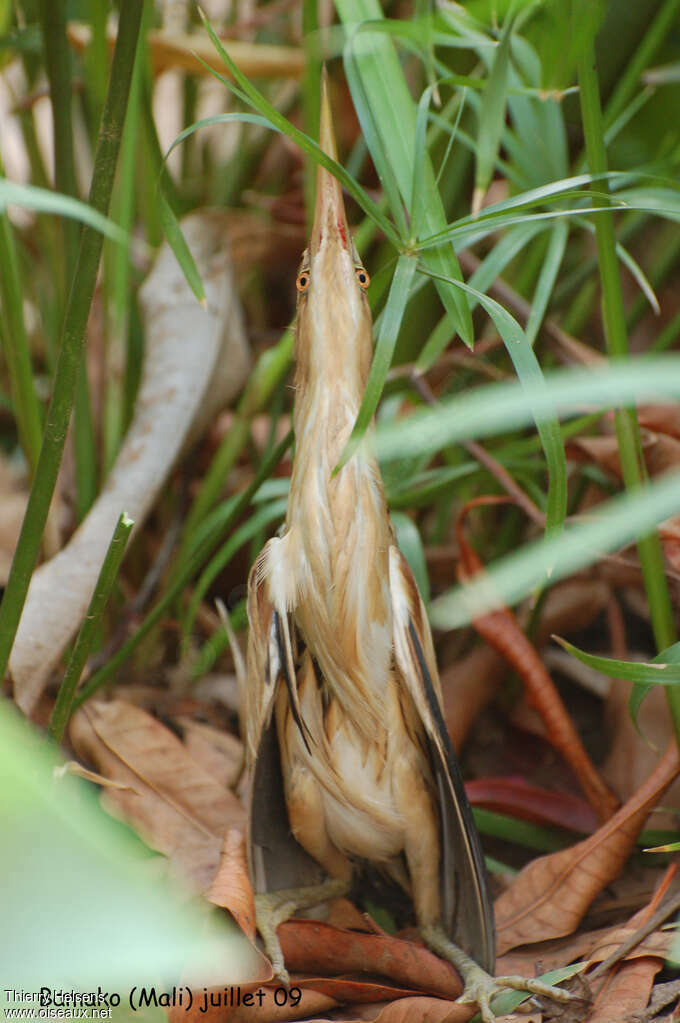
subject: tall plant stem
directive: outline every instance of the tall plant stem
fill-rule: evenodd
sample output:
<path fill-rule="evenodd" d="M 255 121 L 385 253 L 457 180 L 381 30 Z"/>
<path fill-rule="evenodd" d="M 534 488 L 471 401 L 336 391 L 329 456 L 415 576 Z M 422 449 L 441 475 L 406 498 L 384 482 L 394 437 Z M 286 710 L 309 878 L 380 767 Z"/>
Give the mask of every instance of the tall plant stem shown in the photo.
<path fill-rule="evenodd" d="M 53 139 L 55 166 L 55 185 L 59 192 L 77 198 L 72 118 L 72 92 L 71 55 L 66 36 L 66 0 L 40 0 L 40 11 L 46 69 L 49 82 L 53 121 Z M 97 482 L 97 463 L 91 405 L 86 370 L 84 364 L 76 382 L 74 443 L 76 472 L 76 502 L 79 519 L 83 517 L 94 500 Z M 79 227 L 75 220 L 66 217 L 61 225 L 64 243 L 64 256 L 63 275 L 65 283 L 64 294 L 71 286 L 77 258 Z"/>
<path fill-rule="evenodd" d="M 4 676 L 35 564 L 61 460 L 83 353 L 84 338 L 98 271 L 103 241 L 102 235 L 91 227 L 83 226 L 76 266 L 65 315 L 53 387 L 38 464 L 20 536 L 0 610 L 0 678 Z M 90 205 L 103 215 L 108 212 L 138 39 L 143 4 L 138 0 L 122 0 L 118 34 L 111 67 L 107 97 L 100 128 L 89 199 Z"/>
<path fill-rule="evenodd" d="M 597 215 L 595 222 L 597 248 L 602 290 L 602 314 L 608 350 L 612 359 L 625 359 L 628 355 L 627 331 L 617 256 L 613 213 L 605 212 Z M 656 532 L 638 539 L 637 544 L 655 639 L 659 652 L 673 644 L 677 637 L 659 537 Z M 577 63 L 583 125 L 589 169 L 592 175 L 605 175 L 608 169 L 604 138 L 604 130 L 595 57 L 594 38 L 582 49 Z M 615 426 L 624 481 L 627 491 L 633 491 L 646 484 L 646 474 L 642 457 L 638 422 L 635 410 L 627 408 L 615 410 Z M 667 694 L 676 737 L 680 745 L 680 691 L 668 686 Z M 609 191 L 606 178 L 599 178 L 595 186 L 600 193 Z"/>

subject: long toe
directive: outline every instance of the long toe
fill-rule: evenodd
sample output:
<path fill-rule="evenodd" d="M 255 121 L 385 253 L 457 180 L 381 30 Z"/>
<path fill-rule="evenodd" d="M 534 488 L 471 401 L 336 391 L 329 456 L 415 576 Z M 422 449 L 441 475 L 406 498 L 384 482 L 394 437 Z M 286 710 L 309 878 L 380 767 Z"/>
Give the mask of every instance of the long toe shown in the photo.
<path fill-rule="evenodd" d="M 494 978 L 499 990 L 508 989 L 522 991 L 564 1003 L 581 999 L 578 995 L 556 986 L 546 984 L 541 981 L 516 975 Z"/>

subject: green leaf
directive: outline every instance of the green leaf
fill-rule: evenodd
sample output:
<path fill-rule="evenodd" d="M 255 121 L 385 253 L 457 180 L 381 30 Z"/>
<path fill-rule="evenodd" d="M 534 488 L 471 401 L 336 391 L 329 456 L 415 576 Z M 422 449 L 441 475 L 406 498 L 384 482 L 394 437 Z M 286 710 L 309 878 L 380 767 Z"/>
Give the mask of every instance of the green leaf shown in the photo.
<path fill-rule="evenodd" d="M 416 267 L 416 258 L 404 255 L 399 257 L 384 310 L 381 319 L 378 338 L 364 394 L 355 425 L 349 439 L 334 471 L 337 472 L 350 458 L 361 442 L 376 410 L 392 360 L 395 347 L 404 313 L 408 300 Z"/>
<path fill-rule="evenodd" d="M 120 244 L 127 244 L 130 238 L 120 227 L 107 217 L 100 213 L 89 204 L 65 195 L 32 185 L 20 185 L 0 176 L 0 212 L 4 212 L 8 205 L 21 206 L 37 212 L 52 214 L 81 221 L 111 240 Z"/>
<path fill-rule="evenodd" d="M 568 524 L 558 537 L 526 544 L 520 551 L 510 554 L 488 568 L 484 576 L 451 590 L 431 602 L 430 619 L 437 628 L 452 629 L 471 622 L 474 618 L 507 604 L 511 606 L 545 583 L 547 577 L 554 581 L 565 577 L 644 535 L 659 522 L 675 514 L 680 503 L 680 473 L 666 475 L 641 490 L 619 496 L 597 507 L 597 514 L 586 520 Z"/>
<path fill-rule="evenodd" d="M 427 606 L 430 596 L 429 580 L 424 549 L 420 532 L 411 518 L 402 512 L 392 512 L 391 517 L 396 534 L 397 545 L 405 557 L 412 571 L 423 601 Z"/>
<path fill-rule="evenodd" d="M 655 657 L 652 662 L 634 662 L 590 654 L 579 649 L 561 637 L 555 636 L 554 639 L 570 654 L 586 665 L 610 677 L 645 685 L 647 687 L 657 684 L 666 685 L 680 685 L 680 643 L 675 644 Z"/>
<path fill-rule="evenodd" d="M 494 172 L 504 126 L 510 66 L 510 47 L 513 19 L 508 17 L 499 42 L 495 50 L 479 113 L 479 126 L 475 156 L 476 161 L 475 178 L 475 186 L 472 207 L 474 213 L 480 208 Z"/>
<path fill-rule="evenodd" d="M 460 282 L 451 281 L 455 286 L 463 289 L 474 296 L 493 321 L 501 336 L 527 396 L 527 403 L 532 412 L 541 441 L 548 468 L 549 481 L 546 514 L 546 535 L 554 535 L 562 526 L 566 513 L 567 494 L 565 453 L 556 413 L 546 402 L 534 406 L 532 395 L 542 389 L 545 395 L 544 379 L 540 366 L 524 332 L 519 324 L 501 305 L 491 298 Z"/>
<path fill-rule="evenodd" d="M 605 364 L 600 367 L 562 369 L 544 373 L 541 381 L 506 381 L 483 386 L 440 402 L 436 408 L 419 411 L 406 420 L 380 425 L 376 433 L 376 444 L 379 457 L 385 461 L 435 452 L 466 439 L 479 439 L 526 426 L 535 416 L 560 410 L 571 416 L 593 404 L 603 410 L 647 401 L 656 403 L 665 399 L 680 400 L 680 356 L 668 354 Z M 514 323 L 507 313 L 510 329 L 515 331 Z"/>
<path fill-rule="evenodd" d="M 200 304 L 205 305 L 206 299 L 202 280 L 192 254 L 185 240 L 178 222 L 168 202 L 162 193 L 159 196 L 159 214 L 165 236 L 183 272 L 187 282 Z"/>
<path fill-rule="evenodd" d="M 379 27 L 384 19 L 378 0 L 336 0 L 336 7 L 349 36 L 345 50 L 345 64 L 356 110 L 373 159 L 381 179 L 397 180 L 398 196 L 394 195 L 394 186 L 390 185 L 390 200 L 393 211 L 410 202 L 416 157 L 416 109 L 393 42 Z M 454 250 L 449 244 L 439 244 L 425 258 L 426 264 L 443 278 L 435 285 L 445 308 L 452 318 L 455 329 L 467 345 L 471 346 L 473 338 L 472 322 L 466 296 L 445 283 L 448 278 L 460 280 L 462 276 Z M 423 166 L 423 231 L 430 235 L 445 229 L 446 217 L 429 156 L 425 155 Z"/>
<path fill-rule="evenodd" d="M 564 254 L 569 233 L 568 224 L 564 221 L 557 221 L 552 228 L 547 251 L 539 274 L 539 278 L 535 289 L 529 317 L 526 327 L 527 343 L 533 347 L 535 340 L 549 304 L 555 282 Z"/>
<path fill-rule="evenodd" d="M 92 787 L 74 776 L 54 777 L 59 762 L 56 748 L 32 728 L 5 698 L 0 701 L 0 817 L 3 822 L 3 839 L 0 845 L 0 871 L 6 882 L 3 893 L 3 926 L 0 935 L 0 952 L 5 986 L 35 990 L 42 986 L 97 991 L 98 986 L 119 991 L 124 1000 L 133 984 L 176 983 L 216 984 L 244 982 L 253 970 L 253 951 L 223 910 L 218 912 L 180 890 L 158 871 L 149 871 L 149 850 L 129 831 L 102 811 Z"/>

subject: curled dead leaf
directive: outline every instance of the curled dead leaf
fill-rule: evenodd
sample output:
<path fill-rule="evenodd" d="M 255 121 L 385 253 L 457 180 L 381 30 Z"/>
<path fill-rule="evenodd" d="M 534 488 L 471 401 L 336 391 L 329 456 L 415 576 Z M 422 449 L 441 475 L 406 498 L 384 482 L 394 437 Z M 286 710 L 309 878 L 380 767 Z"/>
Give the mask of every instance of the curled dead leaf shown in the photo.
<path fill-rule="evenodd" d="M 386 977 L 401 987 L 425 991 L 443 998 L 455 999 L 463 992 L 460 978 L 451 964 L 439 958 L 421 945 L 390 936 L 340 930 L 318 921 L 295 919 L 284 923 L 279 927 L 278 934 L 286 963 L 291 970 L 318 974 L 374 973 Z"/>
<path fill-rule="evenodd" d="M 565 850 L 535 859 L 522 870 L 513 883 L 495 902 L 499 954 L 520 945 L 572 933 L 595 896 L 619 874 L 649 813 L 680 771 L 677 745 L 673 742 L 648 779 L 623 807 L 590 837 Z"/>
<path fill-rule="evenodd" d="M 176 735 L 145 711 L 123 701 L 101 702 L 91 701 L 75 714 L 70 725 L 70 737 L 77 754 L 95 765 L 102 774 L 126 785 L 126 789 L 106 791 L 106 806 L 127 821 L 151 847 L 167 856 L 176 872 L 203 891 L 211 883 L 220 860 L 222 837 L 229 826 L 245 832 L 246 813 L 238 799 L 194 761 Z"/>
<path fill-rule="evenodd" d="M 250 941 L 254 943 L 256 930 L 254 896 L 248 872 L 245 837 L 242 831 L 230 827 L 226 833 L 221 851 L 220 863 L 217 871 L 206 893 L 206 898 L 215 905 L 227 908 Z"/>

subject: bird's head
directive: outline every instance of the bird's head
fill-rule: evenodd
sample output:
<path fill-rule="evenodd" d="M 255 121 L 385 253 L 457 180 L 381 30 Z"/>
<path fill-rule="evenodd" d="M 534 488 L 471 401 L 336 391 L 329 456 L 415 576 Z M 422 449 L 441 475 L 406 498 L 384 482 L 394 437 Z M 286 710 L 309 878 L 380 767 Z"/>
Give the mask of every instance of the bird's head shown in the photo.
<path fill-rule="evenodd" d="M 371 355 L 372 321 L 366 293 L 370 279 L 360 260 L 348 228 L 341 186 L 338 180 L 323 166 L 318 165 L 315 215 L 309 244 L 303 255 L 297 277 L 297 360 L 312 368 L 316 365 L 327 365 L 329 356 L 340 358 L 345 369 L 353 363 L 364 377 Z M 319 145 L 327 155 L 338 160 L 328 90 L 327 74 L 324 68 L 322 79 Z"/>

